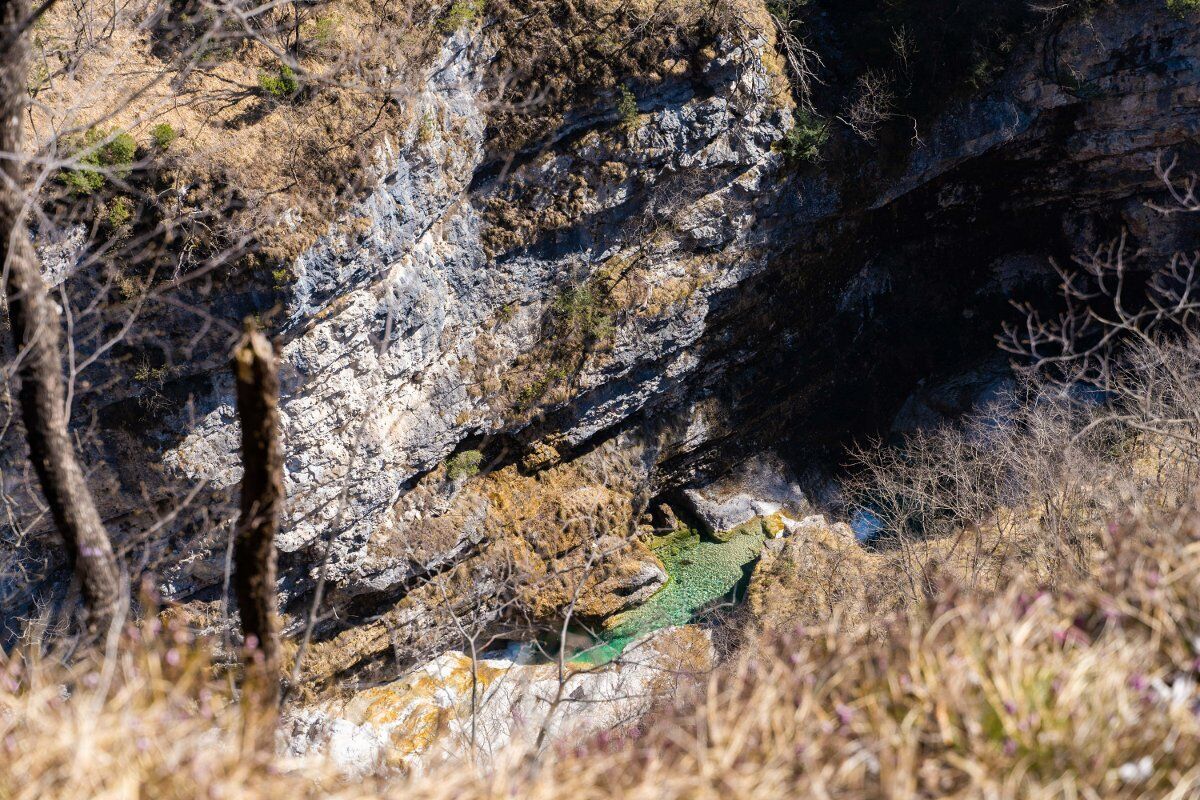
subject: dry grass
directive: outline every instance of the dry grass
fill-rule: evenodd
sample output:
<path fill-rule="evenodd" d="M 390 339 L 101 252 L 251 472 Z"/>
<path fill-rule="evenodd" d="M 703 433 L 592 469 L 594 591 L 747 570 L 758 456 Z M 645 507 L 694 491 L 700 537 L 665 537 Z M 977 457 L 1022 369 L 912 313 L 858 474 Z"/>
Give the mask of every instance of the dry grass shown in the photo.
<path fill-rule="evenodd" d="M 694 69 L 713 54 L 703 49 L 719 36 L 772 35 L 768 19 L 758 0 L 580 0 L 564 4 L 533 0 L 497 0 L 487 4 L 435 2 L 428 0 L 337 0 L 320 4 L 224 3 L 196 0 L 164 6 L 144 0 L 82 1 L 54 5 L 35 30 L 30 86 L 35 102 L 28 121 L 29 141 L 48 167 L 43 184 L 53 189 L 58 166 L 76 156 L 71 141 L 90 131 L 131 133 L 141 147 L 135 172 L 112 183 L 121 191 L 142 195 L 170 221 L 206 213 L 214 242 L 250 240 L 270 263 L 302 253 L 375 177 L 373 161 L 385 141 L 396 151 L 420 148 L 438 114 L 422 100 L 426 74 L 440 48 L 458 29 L 489 38 L 497 57 L 486 65 L 484 104 L 492 117 L 491 149 L 497 156 L 537 144 L 574 108 L 601 106 L 623 81 L 645 86 Z M 168 123 L 178 135 L 164 154 L 153 146 L 152 128 Z M 273 94 L 266 84 L 286 65 L 296 76 L 288 91 Z"/>
<path fill-rule="evenodd" d="M 709 680 L 637 728 L 553 746 L 538 759 L 521 752 L 506 753 L 486 769 L 452 766 L 427 775 L 345 784 L 320 763 L 290 764 L 243 742 L 241 714 L 205 657 L 205 646 L 178 632 L 145 625 L 106 657 L 89 657 L 69 668 L 27 646 L 10 657 L 0 687 L 0 798 L 262 796 L 421 797 L 734 798 L 801 796 L 876 797 L 1186 797 L 1200 792 L 1200 722 L 1196 684 L 1200 637 L 1200 531 L 1191 509 L 1177 514 L 1141 517 L 1110 526 L 1086 576 L 1048 591 L 1020 573 L 1000 592 L 975 591 L 948 578 L 929 602 L 880 618 L 855 622 L 853 609 L 839 602 L 822 622 L 805 626 L 776 621 L 775 632 L 750 639 Z"/>
<path fill-rule="evenodd" d="M 540 754 L 515 748 L 479 764 L 432 765 L 426 774 L 386 775 L 348 783 L 328 763 L 278 758 L 243 718 L 226 672 L 211 663 L 212 644 L 190 638 L 179 614 L 133 626 L 104 654 L 67 657 L 32 637 L 0 666 L 0 800 L 46 797 L 454 797 L 704 798 L 821 797 L 1193 797 L 1200 793 L 1200 513 L 1194 502 L 1195 456 L 1154 437 L 1100 437 L 1105 449 L 1065 450 L 1087 416 L 1066 419 L 1055 405 L 1036 404 L 1010 414 L 1021 425 L 951 431 L 914 441 L 906 458 L 880 464 L 874 489 L 891 493 L 897 512 L 916 502 L 925 534 L 871 551 L 857 546 L 846 527 L 813 525 L 769 545 L 752 584 L 740 639 L 708 680 L 681 686 L 646 721 L 584 741 L 553 742 Z M 318 659 L 351 663 L 359 643 L 338 639 Z"/>
<path fill-rule="evenodd" d="M 157 5 L 135 0 L 111 5 L 88 1 L 55 5 L 36 30 L 31 85 L 36 100 L 28 125 L 32 148 L 62 160 L 72 158 L 70 139 L 90 130 L 130 132 L 141 147 L 137 171 L 123 189 L 156 193 L 167 218 L 217 210 L 216 241 L 251 237 L 269 260 L 294 256 L 324 232 L 329 220 L 363 191 L 376 150 L 385 140 L 401 149 L 411 143 L 423 73 L 443 39 L 434 7 L 419 0 L 394 4 L 350 1 L 294 8 L 233 4 L 246 18 L 203 2 L 177 6 L 193 10 L 175 20 Z M 295 72 L 298 90 L 293 96 L 274 96 L 262 86 L 263 77 L 277 75 L 285 63 Z M 179 134 L 164 154 L 152 145 L 152 128 L 165 122 Z M 156 186 L 140 187 L 148 173 L 155 176 Z"/>

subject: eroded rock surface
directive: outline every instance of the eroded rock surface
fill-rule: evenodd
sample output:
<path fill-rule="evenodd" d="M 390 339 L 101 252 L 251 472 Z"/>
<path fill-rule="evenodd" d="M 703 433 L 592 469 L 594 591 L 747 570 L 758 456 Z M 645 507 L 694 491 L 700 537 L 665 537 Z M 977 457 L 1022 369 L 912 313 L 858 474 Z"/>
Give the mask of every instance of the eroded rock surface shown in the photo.
<path fill-rule="evenodd" d="M 724 45 L 691 82 L 667 82 L 640 101 L 645 110 L 632 127 L 616 124 L 612 114 L 591 115 L 567 140 L 496 179 L 484 163 L 486 118 L 481 87 L 489 54 L 481 41 L 452 41 L 431 75 L 421 99 L 440 122 L 430 140 L 379 156 L 387 174 L 376 191 L 293 266 L 297 276 L 283 353 L 286 390 L 283 400 L 289 518 L 279 544 L 281 551 L 319 553 L 327 536 L 334 540 L 326 567 L 331 582 L 348 594 L 384 590 L 411 573 L 407 559 L 385 560 L 382 551 L 403 549 L 438 511 L 402 501 L 415 478 L 436 467 L 466 438 L 520 429 L 537 413 L 563 408 L 572 416 L 553 441 L 569 449 L 621 424 L 651 399 L 677 388 L 698 363 L 690 349 L 704 332 L 709 297 L 765 265 L 763 232 L 754 224 L 781 160 L 771 150 L 790 125 L 790 103 L 763 59 L 772 42 L 760 37 Z M 236 434 L 231 401 L 225 393 L 164 460 L 188 480 L 229 487 L 237 479 Z M 464 519 L 457 538 L 415 568 L 421 569 L 474 541 L 489 509 L 486 501 Z M 518 237 L 522 245 L 493 258 L 484 251 L 499 229 Z M 542 215 L 541 223 L 509 230 L 498 207 Z M 654 587 L 654 570 L 634 569 L 629 575 L 634 587 Z M 547 325 L 560 325 L 553 342 L 546 344 Z M 586 324 L 580 342 L 563 342 Z"/>
<path fill-rule="evenodd" d="M 291 756 L 328 756 L 342 771 L 355 775 L 387 769 L 411 771 L 441 760 L 474 756 L 485 760 L 512 743 L 527 746 L 579 740 L 602 731 L 618 731 L 639 719 L 656 702 L 661 702 L 677 688 L 679 680 L 702 675 L 712 667 L 714 655 L 708 635 L 698 628 L 687 626 L 658 631 L 630 644 L 618 664 L 595 668 L 573 662 L 561 672 L 557 664 L 521 665 L 506 659 L 485 657 L 474 660 L 466 653 L 452 650 L 421 666 L 399 681 L 359 692 L 349 698 L 294 712 L 284 725 L 284 747 Z"/>
<path fill-rule="evenodd" d="M 736 466 L 760 455 L 780 456 L 797 471 L 839 462 L 846 437 L 887 429 L 918 381 L 940 371 L 971 370 L 994 351 L 993 336 L 1014 299 L 1045 290 L 1047 257 L 1061 259 L 1127 229 L 1148 260 L 1197 243 L 1193 225 L 1149 210 L 1146 201 L 1162 194 L 1150 164 L 1164 147 L 1194 164 L 1200 123 L 1200 30 L 1159 3 L 1119 2 L 1027 38 L 995 82 L 953 100 L 912 134 L 901 119 L 879 145 L 866 145 L 838 128 L 825 161 L 815 166 L 788 165 L 778 149 L 794 120 L 771 26 L 753 26 L 689 56 L 691 66 L 638 89 L 636 118 L 621 119 L 614 95 L 562 111 L 560 127 L 542 148 L 494 162 L 486 82 L 495 44 L 474 28 L 449 39 L 419 90 L 412 134 L 378 153 L 378 186 L 290 268 L 281 323 L 288 517 L 282 537 L 281 590 L 291 632 L 298 630 L 318 575 L 328 578 L 327 605 L 310 655 L 313 680 L 369 669 L 387 676 L 406 647 L 445 648 L 450 616 L 468 609 L 482 625 L 517 608 L 539 623 L 556 619 L 573 600 L 584 617 L 606 618 L 638 605 L 663 587 L 663 566 L 639 540 L 641 516 L 655 499 L 685 488 L 714 534 L 781 510 L 805 513 L 794 478 L 760 474 L 756 489 L 738 489 Z M 212 513 L 131 526 L 155 531 L 151 545 L 165 595 L 213 610 L 222 585 L 229 507 L 217 503 L 235 487 L 237 432 L 223 352 L 204 360 L 171 356 L 188 366 L 151 406 L 141 403 L 146 388 L 126 381 L 79 413 L 102 419 L 104 443 L 94 476 L 108 520 L 124 520 L 205 485 L 194 506 Z M 252 310 L 253 296 L 231 292 L 208 305 L 231 320 Z M 162 348 L 191 339 L 191 327 L 167 316 Z M 478 475 L 447 468 L 446 459 L 470 452 Z"/>
<path fill-rule="evenodd" d="M 771 461 L 757 456 L 741 464 L 729 476 L 724 476 L 702 487 L 685 489 L 683 493 L 688 509 L 707 535 L 717 535 L 730 531 L 758 517 L 769 517 L 785 510 L 789 517 L 800 518 L 810 509 L 810 504 L 798 482 L 790 476 L 789 468 L 777 460 Z"/>

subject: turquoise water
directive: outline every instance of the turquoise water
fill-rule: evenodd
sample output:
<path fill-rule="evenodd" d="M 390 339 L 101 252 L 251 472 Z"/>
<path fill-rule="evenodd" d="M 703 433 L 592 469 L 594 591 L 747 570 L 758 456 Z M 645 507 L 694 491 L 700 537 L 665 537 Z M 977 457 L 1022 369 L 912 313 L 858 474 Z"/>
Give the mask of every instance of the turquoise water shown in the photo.
<path fill-rule="evenodd" d="M 575 655 L 572 660 L 579 663 L 602 664 L 612 660 L 634 639 L 655 630 L 689 623 L 694 620 L 698 612 L 714 601 L 731 596 L 748 575 L 767 537 L 761 522 L 755 521 L 733 531 L 725 541 L 715 541 L 685 527 L 651 542 L 651 547 L 662 562 L 669 579 L 666 585 L 640 606 L 609 618 L 595 645 Z"/>

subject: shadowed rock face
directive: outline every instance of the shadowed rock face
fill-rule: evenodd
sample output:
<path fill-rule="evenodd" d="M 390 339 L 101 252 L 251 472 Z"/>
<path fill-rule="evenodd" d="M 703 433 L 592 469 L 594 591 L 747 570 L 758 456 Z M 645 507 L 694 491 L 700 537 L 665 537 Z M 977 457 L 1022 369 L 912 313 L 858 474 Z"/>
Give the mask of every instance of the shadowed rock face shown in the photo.
<path fill-rule="evenodd" d="M 1157 214 L 1145 202 L 1163 197 L 1152 168 L 1162 149 L 1197 164 L 1199 40 L 1195 25 L 1149 3 L 1120 5 L 1032 39 L 994 86 L 943 111 L 919 144 L 897 160 L 870 162 L 841 181 L 836 210 L 813 212 L 810 197 L 827 197 L 809 178 L 793 182 L 777 208 L 775 237 L 790 243 L 768 268 L 715 299 L 700 363 L 722 368 L 700 369 L 689 399 L 709 422 L 706 433 L 667 453 L 658 471 L 664 486 L 723 469 L 733 454 L 774 449 L 801 469 L 814 462 L 836 462 L 847 436 L 884 432 L 919 381 L 976 367 L 994 357 L 1001 321 L 1014 319 L 1011 300 L 1044 302 L 1054 290 L 1050 259 L 1062 262 L 1126 231 L 1147 268 L 1199 242 L 1195 221 Z M 1068 88 L 1061 75 L 1076 75 Z"/>
<path fill-rule="evenodd" d="M 992 86 L 947 106 L 913 138 L 909 120 L 893 121 L 876 149 L 839 134 L 821 165 L 796 170 L 776 152 L 792 121 L 792 100 L 781 92 L 774 40 L 762 32 L 716 42 L 694 70 L 637 91 L 638 119 L 618 120 L 613 97 L 567 111 L 549 146 L 502 163 L 488 162 L 488 42 L 461 33 L 446 44 L 419 97 L 440 121 L 432 135 L 395 143 L 378 154 L 380 180 L 374 191 L 293 265 L 282 328 L 285 444 L 290 518 L 280 539 L 284 607 L 301 610 L 323 562 L 341 615 L 317 636 L 335 672 L 374 662 L 409 642 L 428 643 L 425 619 L 442 600 L 421 587 L 429 576 L 466 563 L 461 598 L 497 593 L 491 552 L 497 542 L 520 548 L 522 566 L 542 576 L 580 560 L 592 534 L 566 529 L 563 507 L 605 521 L 605 534 L 629 541 L 651 497 L 718 478 L 751 455 L 773 451 L 801 475 L 814 465 L 837 464 L 846 438 L 886 429 L 919 380 L 981 364 L 1012 298 L 1046 297 L 1047 264 L 1127 229 L 1149 260 L 1197 242 L 1185 219 L 1157 217 L 1144 203 L 1159 194 L 1150 162 L 1161 147 L 1195 162 L 1200 118 L 1200 31 L 1153 2 L 1121 3 L 1027 39 Z M 163 497 L 203 479 L 212 519 L 183 519 L 155 534 L 164 591 L 175 598 L 211 599 L 221 584 L 224 541 L 219 501 L 235 486 L 237 433 L 228 381 L 220 359 L 172 383 L 169 408 L 147 416 L 120 396 L 97 408 L 109 441 L 99 477 L 112 516 L 128 513 L 134 486 Z M 604 617 L 662 583 L 661 564 L 632 544 L 616 548 L 580 602 Z M 483 475 L 451 478 L 442 464 L 453 452 L 480 450 Z M 537 614 L 551 618 L 572 594 L 560 585 L 543 593 Z M 249 301 L 240 293 L 207 301 L 223 316 L 239 316 Z"/>

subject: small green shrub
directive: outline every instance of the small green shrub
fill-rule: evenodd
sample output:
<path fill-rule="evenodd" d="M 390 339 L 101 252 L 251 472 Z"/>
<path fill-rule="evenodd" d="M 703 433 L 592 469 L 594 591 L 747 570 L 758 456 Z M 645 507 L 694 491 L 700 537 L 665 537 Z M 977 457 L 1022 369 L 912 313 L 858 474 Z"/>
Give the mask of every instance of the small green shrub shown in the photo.
<path fill-rule="evenodd" d="M 518 392 L 515 399 L 514 406 L 517 410 L 524 410 L 530 407 L 537 401 L 545 395 L 550 385 L 550 380 L 545 376 L 525 383 Z"/>
<path fill-rule="evenodd" d="M 102 165 L 110 167 L 126 167 L 132 163 L 136 154 L 136 142 L 130 134 L 122 132 L 118 134 L 100 148 L 100 157 Z"/>
<path fill-rule="evenodd" d="M 627 129 L 631 129 L 635 127 L 639 117 L 639 113 L 636 95 L 625 85 L 621 85 L 618 90 L 617 107 L 617 112 L 623 126 Z"/>
<path fill-rule="evenodd" d="M 1167 0 L 1167 6 L 1169 10 L 1182 17 L 1190 13 L 1200 11 L 1200 0 Z"/>
<path fill-rule="evenodd" d="M 822 150 L 829 137 L 828 124 L 824 121 L 807 111 L 798 111 L 795 115 L 795 123 L 776 147 L 790 163 L 814 163 L 820 160 Z"/>
<path fill-rule="evenodd" d="M 124 196 L 116 196 L 108 206 L 105 221 L 110 228 L 114 230 L 120 230 L 129 224 L 133 217 L 133 209 L 130 200 Z"/>
<path fill-rule="evenodd" d="M 785 24 L 792 22 L 801 7 L 808 5 L 809 0 L 767 0 L 766 4 L 766 8 L 770 14 Z"/>
<path fill-rule="evenodd" d="M 599 281 L 591 280 L 582 285 L 566 289 L 555 299 L 552 309 L 559 332 L 567 337 L 582 339 L 584 346 L 605 341 L 612 336 L 615 326 L 613 314 L 608 305 L 608 292 L 604 291 Z"/>
<path fill-rule="evenodd" d="M 543 322 L 543 344 L 531 370 L 522 377 L 520 387 L 514 386 L 514 410 L 522 411 L 533 407 L 557 387 L 561 387 L 580 371 L 589 354 L 603 352 L 611 348 L 617 328 L 619 308 L 615 304 L 612 289 L 613 273 L 606 267 L 582 283 L 562 289 L 550 304 Z"/>
<path fill-rule="evenodd" d="M 49 70 L 44 61 L 32 63 L 29 69 L 27 81 L 27 88 L 30 94 L 35 96 L 47 83 L 49 79 Z"/>
<path fill-rule="evenodd" d="M 427 144 L 432 141 L 435 135 L 437 123 L 437 118 L 432 110 L 426 110 L 422 116 L 418 125 L 416 136 L 417 142 L 421 144 Z"/>
<path fill-rule="evenodd" d="M 87 132 L 81 140 L 67 143 L 80 167 L 64 170 L 58 178 L 75 194 L 92 194 L 105 185 L 106 179 L 104 172 L 106 170 L 120 177 L 128 173 L 136 155 L 137 143 L 130 134 L 123 132 L 113 135 L 109 132 L 92 129 Z"/>
<path fill-rule="evenodd" d="M 288 64 L 281 64 L 275 72 L 261 71 L 258 76 L 258 83 L 261 90 L 268 95 L 278 101 L 285 101 L 291 99 L 299 90 L 299 81 L 293 69 Z"/>
<path fill-rule="evenodd" d="M 175 128 L 168 123 L 164 122 L 156 125 L 151 129 L 151 136 L 155 146 L 160 150 L 166 150 L 175 142 L 179 135 Z"/>
<path fill-rule="evenodd" d="M 334 14 L 330 14 L 319 17 L 314 21 L 313 28 L 313 38 L 318 44 L 325 45 L 329 45 L 334 42 L 341 21 L 338 15 Z"/>
<path fill-rule="evenodd" d="M 449 480 L 456 481 L 460 479 L 473 477 L 479 473 L 483 455 L 480 450 L 467 450 L 452 455 L 446 462 L 446 475 Z"/>
<path fill-rule="evenodd" d="M 438 23 L 438 28 L 444 35 L 451 35 L 463 27 L 472 23 L 483 13 L 485 5 L 484 0 L 455 0 L 446 14 Z"/>
<path fill-rule="evenodd" d="M 213 66 L 230 61 L 234 58 L 236 54 L 234 49 L 228 42 L 217 40 L 198 44 L 195 57 L 198 64 Z"/>
<path fill-rule="evenodd" d="M 61 173 L 59 178 L 73 194 L 82 195 L 92 194 L 100 189 L 105 184 L 105 179 L 102 174 L 93 170 L 80 169 L 76 170 L 66 170 Z"/>

